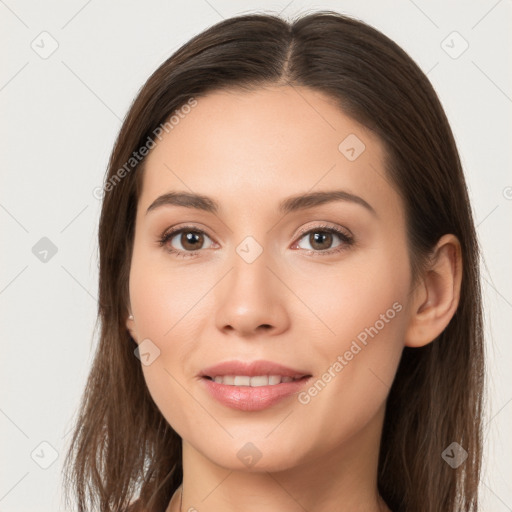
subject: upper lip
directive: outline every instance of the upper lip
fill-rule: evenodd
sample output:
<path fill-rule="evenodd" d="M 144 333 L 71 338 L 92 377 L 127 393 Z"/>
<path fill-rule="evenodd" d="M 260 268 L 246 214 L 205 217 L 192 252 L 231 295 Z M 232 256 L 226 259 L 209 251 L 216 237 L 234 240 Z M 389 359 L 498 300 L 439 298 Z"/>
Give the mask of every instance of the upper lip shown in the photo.
<path fill-rule="evenodd" d="M 301 378 L 305 376 L 311 376 L 308 372 L 297 369 L 293 369 L 270 361 L 262 360 L 247 362 L 236 360 L 232 360 L 219 363 L 204 369 L 200 372 L 199 376 L 212 378 L 218 376 L 252 376 L 272 375 L 287 376 L 295 378 Z"/>

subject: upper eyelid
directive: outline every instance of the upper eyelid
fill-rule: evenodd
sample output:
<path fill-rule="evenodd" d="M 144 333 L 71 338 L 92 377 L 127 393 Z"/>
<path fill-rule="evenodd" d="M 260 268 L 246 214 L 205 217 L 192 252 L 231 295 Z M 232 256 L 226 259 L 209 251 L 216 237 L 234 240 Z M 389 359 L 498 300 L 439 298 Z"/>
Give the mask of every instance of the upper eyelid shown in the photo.
<path fill-rule="evenodd" d="M 327 230 L 340 231 L 348 236 L 353 237 L 352 231 L 343 226 L 338 225 L 334 225 L 332 223 L 325 221 L 318 221 L 324 224 L 313 226 L 306 227 L 300 229 L 296 236 L 301 236 L 311 231 L 316 229 L 320 230 L 322 229 Z"/>
<path fill-rule="evenodd" d="M 319 222 L 319 225 L 309 226 L 301 228 L 296 235 L 300 235 L 312 229 L 337 229 L 342 231 L 346 231 L 352 235 L 351 230 L 344 226 L 338 225 L 329 221 L 311 221 L 314 222 Z M 208 235 L 208 229 L 199 226 L 194 224 L 186 224 L 182 226 L 178 225 L 171 227 L 167 228 L 162 232 L 162 236 L 169 233 L 176 233 L 182 230 L 199 231 L 204 233 Z"/>

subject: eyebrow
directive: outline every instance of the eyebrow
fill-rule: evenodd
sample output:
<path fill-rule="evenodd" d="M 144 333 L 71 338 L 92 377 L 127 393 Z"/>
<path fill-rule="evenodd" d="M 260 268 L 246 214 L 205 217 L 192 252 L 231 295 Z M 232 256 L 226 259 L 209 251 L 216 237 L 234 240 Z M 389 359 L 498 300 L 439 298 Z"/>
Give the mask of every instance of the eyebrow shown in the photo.
<path fill-rule="evenodd" d="M 311 208 L 336 201 L 342 201 L 355 203 L 363 207 L 375 216 L 377 216 L 375 209 L 366 201 L 362 198 L 346 191 L 340 190 L 330 190 L 296 195 L 287 198 L 281 201 L 278 206 L 278 212 L 285 214 Z M 146 211 L 146 215 L 151 211 L 163 206 L 170 205 L 187 207 L 188 208 L 201 210 L 216 214 L 220 211 L 220 204 L 214 199 L 204 195 L 186 192 L 170 192 L 160 196 L 153 201 Z"/>

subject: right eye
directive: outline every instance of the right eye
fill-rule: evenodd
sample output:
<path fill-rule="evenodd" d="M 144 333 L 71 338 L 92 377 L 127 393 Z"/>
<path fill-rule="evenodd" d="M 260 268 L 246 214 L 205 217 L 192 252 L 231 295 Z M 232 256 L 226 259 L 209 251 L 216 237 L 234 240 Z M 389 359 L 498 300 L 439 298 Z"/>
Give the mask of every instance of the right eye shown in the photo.
<path fill-rule="evenodd" d="M 184 257 L 195 256 L 202 247 L 205 237 L 211 240 L 209 236 L 204 231 L 192 226 L 186 226 L 166 232 L 160 237 L 159 242 L 160 246 L 165 246 L 165 250 L 180 257 Z M 172 245 L 175 238 L 182 248 L 177 248 Z"/>

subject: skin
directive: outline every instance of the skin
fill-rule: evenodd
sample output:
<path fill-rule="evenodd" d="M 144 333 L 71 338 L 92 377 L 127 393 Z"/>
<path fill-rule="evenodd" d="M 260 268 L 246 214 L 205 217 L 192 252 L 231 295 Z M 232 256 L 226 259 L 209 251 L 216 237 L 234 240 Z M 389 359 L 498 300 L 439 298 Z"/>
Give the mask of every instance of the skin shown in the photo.
<path fill-rule="evenodd" d="M 456 310 L 460 294 L 461 266 L 460 247 L 454 235 L 444 235 L 436 247 L 432 264 L 416 286 L 412 286 L 403 204 L 397 192 L 384 175 L 382 142 L 371 132 L 342 113 L 328 97 L 307 88 L 286 86 L 260 88 L 252 92 L 220 91 L 208 94 L 153 148 L 147 158 L 142 192 L 137 209 L 134 246 L 129 283 L 132 318 L 125 323 L 136 343 L 149 338 L 161 353 L 151 364 L 142 366 L 148 389 L 165 418 L 183 440 L 184 493 L 182 510 L 308 512 L 342 510 L 367 512 L 389 510 L 379 498 L 377 488 L 378 453 L 386 400 L 404 346 L 418 347 L 427 344 L 443 331 Z M 348 363 L 308 404 L 300 403 L 295 395 L 259 412 L 244 412 L 221 405 L 205 391 L 197 375 L 203 368 L 224 361 L 266 359 L 308 372 L 316 382 L 366 327 L 372 326 L 397 302 L 403 307 Z M 291 195 L 340 189 L 361 197 L 373 207 L 375 215 L 355 202 L 339 201 L 284 215 L 276 210 L 279 201 Z M 190 224 L 206 233 L 195 257 L 179 258 L 158 244 L 159 237 L 169 227 Z M 218 215 L 173 204 L 145 212 L 157 197 L 170 191 L 187 191 L 211 196 L 221 204 Z M 337 235 L 315 247 L 309 234 L 299 234 L 301 228 L 313 229 L 324 224 L 349 230 L 356 242 L 347 246 Z M 337 146 L 350 134 L 354 134 L 367 146 L 357 159 L 349 161 Z M 235 251 L 248 235 L 253 237 L 264 251 L 250 264 Z M 256 465 L 248 468 L 236 455 L 250 441 L 262 455 Z M 186 252 L 186 239 L 178 233 L 166 245 Z M 180 488 L 171 499 L 167 512 L 179 511 Z M 311 254 L 336 250 L 344 244 L 343 250 L 329 255 Z"/>

